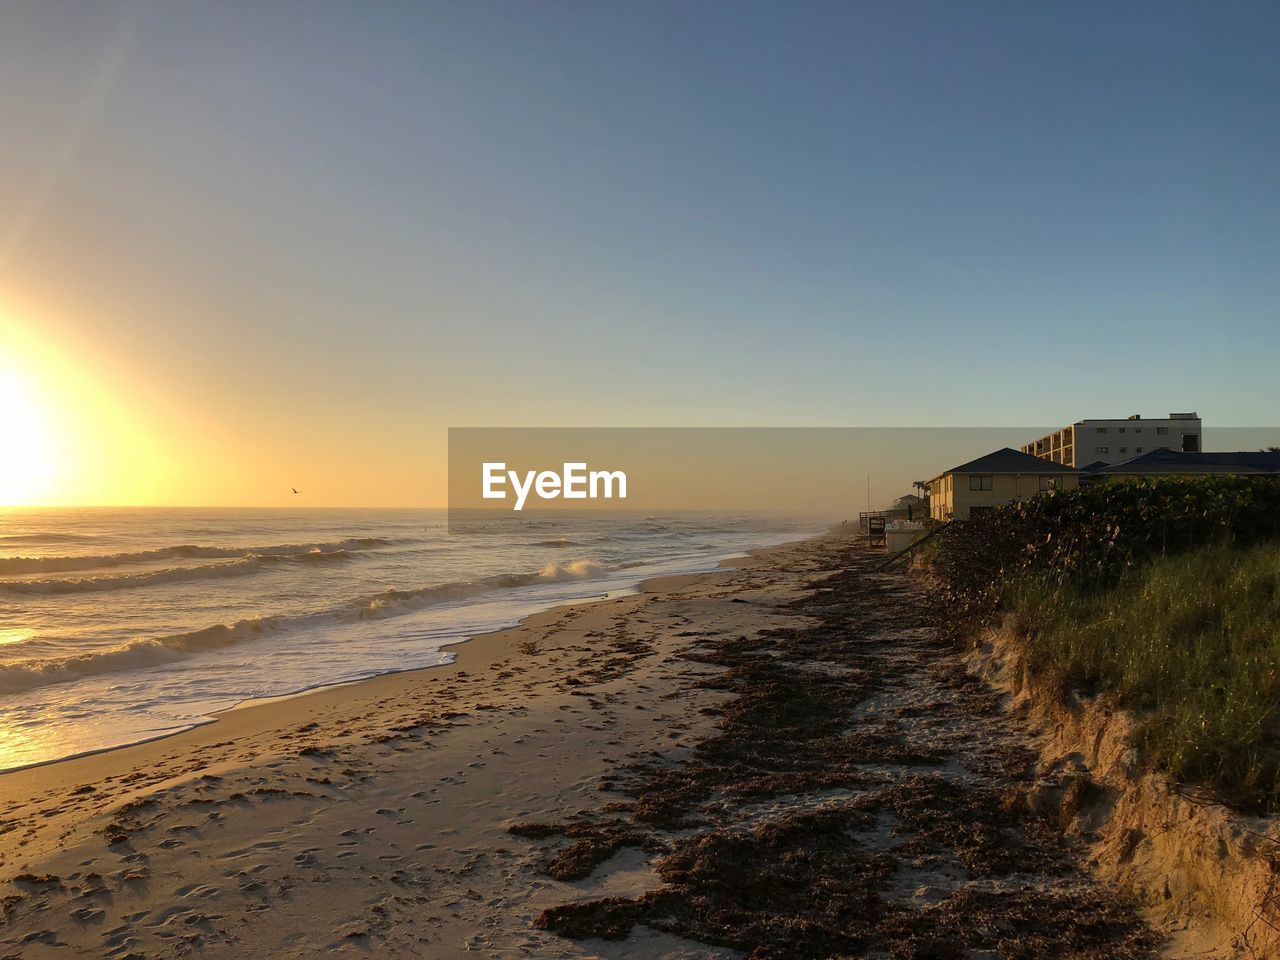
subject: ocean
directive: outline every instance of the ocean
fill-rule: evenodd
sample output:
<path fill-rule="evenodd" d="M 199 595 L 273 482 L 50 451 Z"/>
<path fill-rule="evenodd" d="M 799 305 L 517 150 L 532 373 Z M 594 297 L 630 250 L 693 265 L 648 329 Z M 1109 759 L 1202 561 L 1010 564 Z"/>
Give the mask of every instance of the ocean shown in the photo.
<path fill-rule="evenodd" d="M 815 534 L 825 526 L 819 520 L 702 513 L 660 517 L 615 513 L 503 517 L 451 534 L 442 510 L 280 510 L 85 508 L 0 511 L 0 770 L 14 769 L 164 736 L 200 724 L 241 703 L 454 660 L 449 644 L 510 625 L 533 613 L 564 602 L 620 594 L 652 576 L 704 571 L 748 550 Z"/>

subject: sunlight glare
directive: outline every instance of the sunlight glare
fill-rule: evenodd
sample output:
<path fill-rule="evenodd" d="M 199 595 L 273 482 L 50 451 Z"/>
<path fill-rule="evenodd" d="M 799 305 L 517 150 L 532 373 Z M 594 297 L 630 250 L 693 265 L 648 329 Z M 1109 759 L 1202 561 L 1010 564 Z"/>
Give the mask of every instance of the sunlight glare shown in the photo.
<path fill-rule="evenodd" d="M 20 505 L 40 502 L 47 497 L 58 474 L 60 455 L 59 438 L 49 409 L 34 384 L 19 371 L 11 358 L 0 359 L 0 505 Z"/>
<path fill-rule="evenodd" d="M 81 504 L 124 505 L 148 501 L 172 473 L 169 460 L 157 447 L 150 428 L 157 418 L 142 418 L 116 385 L 134 381 L 129 374 L 115 372 L 64 327 L 59 333 L 36 312 L 0 308 L 0 506 L 51 506 Z"/>

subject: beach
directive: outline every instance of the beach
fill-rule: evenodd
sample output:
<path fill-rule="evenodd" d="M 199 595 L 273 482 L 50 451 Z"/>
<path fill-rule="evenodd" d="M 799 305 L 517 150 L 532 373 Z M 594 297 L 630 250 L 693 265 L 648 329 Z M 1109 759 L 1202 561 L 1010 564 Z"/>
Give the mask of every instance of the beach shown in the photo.
<path fill-rule="evenodd" d="M 6 886 L 0 957 L 320 956 L 698 958 L 740 956 L 1143 956 L 1157 939 L 1117 891 L 1090 879 L 1078 854 L 1053 825 L 1029 813 L 1017 798 L 1030 790 L 1027 737 L 1005 718 L 999 697 L 971 674 L 929 620 L 918 581 L 904 571 L 877 571 L 883 557 L 839 533 L 761 551 L 716 572 L 648 580 L 638 594 L 561 606 L 457 646 L 453 664 L 388 675 L 243 707 L 173 737 L 0 775 L 0 874 Z"/>

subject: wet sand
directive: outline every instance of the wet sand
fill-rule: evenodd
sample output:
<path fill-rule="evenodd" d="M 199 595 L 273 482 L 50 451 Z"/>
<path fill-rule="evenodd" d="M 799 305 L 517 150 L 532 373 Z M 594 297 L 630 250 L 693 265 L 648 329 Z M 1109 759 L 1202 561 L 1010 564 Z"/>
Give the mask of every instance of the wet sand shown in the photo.
<path fill-rule="evenodd" d="M 718 573 L 651 581 L 640 595 L 547 611 L 512 629 L 459 645 L 455 665 L 384 677 L 233 711 L 213 724 L 160 741 L 0 776 L 0 878 L 6 888 L 0 956 L 169 957 L 317 956 L 702 958 L 707 957 L 1139 957 L 1155 939 L 1120 896 L 1089 879 L 1055 826 L 1025 811 L 1031 761 L 1024 739 L 1005 721 L 999 697 L 965 671 L 959 653 L 938 638 L 918 584 L 904 573 L 873 573 L 877 559 L 849 540 L 830 537 L 769 550 Z"/>

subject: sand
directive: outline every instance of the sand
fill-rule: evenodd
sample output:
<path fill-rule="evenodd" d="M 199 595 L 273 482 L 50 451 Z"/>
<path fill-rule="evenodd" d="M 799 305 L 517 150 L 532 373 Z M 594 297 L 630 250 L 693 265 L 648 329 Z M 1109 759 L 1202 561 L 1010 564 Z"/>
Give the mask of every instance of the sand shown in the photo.
<path fill-rule="evenodd" d="M 510 629 L 458 645 L 456 664 L 365 681 L 230 711 L 214 723 L 163 740 L 0 776 L 1 957 L 534 957 L 681 958 L 824 955 L 822 942 L 869 956 L 1067 956 L 1074 941 L 1098 957 L 1141 957 L 1156 940 L 1117 893 L 1089 879 L 1058 832 L 1013 810 L 1025 761 L 1022 735 L 1003 722 L 999 701 L 936 638 L 906 573 L 874 574 L 875 557 L 835 536 L 771 549 L 716 573 L 651 581 L 636 595 L 551 610 Z M 821 736 L 773 720 L 806 703 Z M 766 886 L 746 894 L 757 866 Z M 727 842 L 745 861 L 720 855 Z"/>

